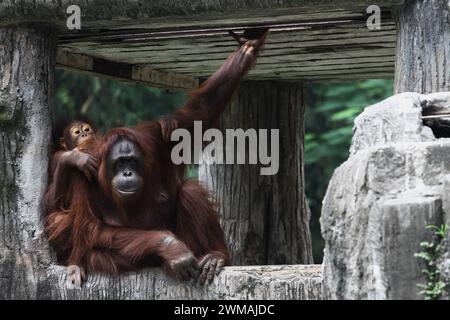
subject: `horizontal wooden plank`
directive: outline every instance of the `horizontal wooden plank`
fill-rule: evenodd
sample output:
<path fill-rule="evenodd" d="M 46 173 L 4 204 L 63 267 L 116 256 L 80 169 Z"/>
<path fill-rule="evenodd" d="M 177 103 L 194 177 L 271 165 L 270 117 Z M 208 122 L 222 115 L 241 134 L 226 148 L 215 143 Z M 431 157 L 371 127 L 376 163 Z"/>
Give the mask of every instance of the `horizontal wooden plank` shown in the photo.
<path fill-rule="evenodd" d="M 205 61 L 210 62 L 219 61 L 224 59 L 237 48 L 236 47 L 225 50 L 200 50 L 187 51 L 182 50 L 166 52 L 162 51 L 145 50 L 125 51 L 112 49 L 108 50 L 97 49 L 83 51 L 89 54 L 130 63 L 154 63 L 171 65 L 174 63 L 180 63 L 185 62 L 192 63 Z M 340 40 L 319 42 L 317 45 L 307 43 L 292 43 L 292 45 L 284 45 L 280 48 L 276 46 L 267 46 L 261 57 L 265 59 L 283 56 L 295 59 L 295 55 L 308 54 L 319 54 L 331 52 L 348 52 L 361 50 L 384 49 L 392 49 L 392 54 L 396 44 L 388 38 L 383 41 L 379 41 L 367 39 L 367 41 L 343 43 Z"/>
<path fill-rule="evenodd" d="M 387 61 L 391 62 L 395 62 L 395 57 L 393 54 L 393 48 L 388 50 L 384 49 L 379 50 L 374 48 L 373 53 L 368 53 L 367 50 L 354 51 L 349 55 L 343 54 L 340 52 L 324 53 L 325 56 L 321 57 L 314 55 L 300 55 L 295 57 L 282 55 L 269 57 L 265 56 L 260 57 L 257 63 L 256 69 L 265 70 L 280 66 L 280 64 L 291 67 L 306 67 L 310 66 L 319 67 L 323 66 L 324 67 L 336 65 L 348 65 L 356 63 L 367 63 L 371 62 L 378 63 L 382 63 Z M 168 70 L 175 69 L 181 69 L 186 68 L 185 73 L 192 68 L 196 69 L 212 68 L 214 69 L 220 65 L 224 60 L 223 59 L 210 63 L 212 61 L 188 62 L 180 62 L 176 64 L 166 65 L 162 64 L 159 66 Z"/>
<path fill-rule="evenodd" d="M 297 70 L 293 70 L 293 68 L 288 68 L 280 66 L 275 73 L 281 75 L 292 74 L 297 74 L 300 76 L 309 76 L 321 74 L 324 75 L 337 75 L 357 73 L 365 73 L 385 71 L 389 70 L 395 66 L 391 63 L 369 63 L 367 64 L 360 64 L 348 66 L 344 65 L 337 65 L 332 68 L 315 69 L 313 68 L 304 68 Z M 254 76 L 263 75 L 267 73 L 263 72 L 256 69 L 253 73 Z"/>
<path fill-rule="evenodd" d="M 143 0 L 61 0 L 57 1 L 39 0 L 3 0 L 0 4 L 0 25 L 14 25 L 20 22 L 36 22 L 57 23 L 64 28 L 66 17 L 66 8 L 71 5 L 80 5 L 84 23 L 91 28 L 113 26 L 121 22 L 133 23 L 135 19 L 147 19 L 146 23 L 158 17 L 188 17 L 194 15 L 211 15 L 209 14 L 236 16 L 244 13 L 264 12 L 269 13 L 278 9 L 297 9 L 303 12 L 319 12 L 323 10 L 332 9 L 339 11 L 347 9 L 363 9 L 373 4 L 373 0 L 286 0 L 282 1 L 276 0 L 250 0 L 244 1 L 230 0 L 226 1 L 208 0 L 196 0 L 184 1 L 162 0 L 147 1 Z M 383 8 L 388 9 L 399 6 L 404 0 L 380 0 L 376 3 Z"/>
<path fill-rule="evenodd" d="M 45 289 L 39 299 L 64 299 L 101 300 L 105 299 L 116 300 L 149 300 L 184 299 L 197 300 L 201 299 L 220 300 L 226 300 L 241 299 L 250 301 L 271 299 L 276 300 L 319 300 L 322 296 L 322 273 L 320 265 L 280 265 L 276 266 L 235 266 L 225 267 L 219 276 L 214 277 L 214 281 L 206 286 L 196 285 L 193 281 L 189 283 L 180 282 L 166 275 L 161 268 L 149 268 L 136 272 L 131 272 L 118 276 L 109 276 L 96 273 L 90 273 L 85 284 L 79 289 L 69 286 L 66 268 L 61 266 L 51 266 L 42 277 L 41 284 Z M 180 319 L 197 319 L 201 317 L 180 316 Z M 179 317 L 171 317 L 175 319 Z"/>
<path fill-rule="evenodd" d="M 69 70 L 74 71 L 92 74 L 98 76 L 119 80 L 126 82 L 140 83 L 145 85 L 166 88 L 171 88 L 181 90 L 192 90 L 198 86 L 198 80 L 193 77 L 155 69 L 145 65 L 134 65 L 90 57 L 85 55 L 68 52 L 63 50 L 59 50 L 57 56 L 57 67 Z"/>
<path fill-rule="evenodd" d="M 167 50 L 197 48 L 201 48 L 236 47 L 236 41 L 226 33 L 217 34 L 213 33 L 211 37 L 205 35 L 197 36 L 195 33 L 193 38 L 165 39 L 156 39 L 143 33 L 139 38 L 132 38 L 133 33 L 126 33 L 120 34 L 120 38 L 117 34 L 114 41 L 105 41 L 101 34 L 97 35 L 96 38 L 92 37 L 75 39 L 69 41 L 60 41 L 59 44 L 79 48 L 85 50 L 91 50 L 101 46 L 103 50 L 110 49 L 123 48 L 127 50 L 151 49 L 158 50 Z M 376 39 L 388 36 L 396 36 L 396 28 L 394 24 L 385 24 L 381 30 L 369 31 L 365 25 L 357 24 L 350 25 L 341 25 L 330 28 L 326 28 L 318 30 L 308 30 L 304 29 L 300 30 L 275 31 L 271 28 L 268 42 L 268 46 L 296 43 L 309 43 L 313 44 L 317 41 L 335 40 L 339 40 L 353 41 L 353 39 Z"/>
<path fill-rule="evenodd" d="M 231 29 L 264 26 L 268 27 L 288 23 L 312 23 L 311 27 L 320 27 L 321 23 L 329 23 L 333 21 L 356 20 L 362 21 L 367 19 L 366 6 L 351 7 L 347 8 L 341 7 L 326 8 L 318 6 L 313 9 L 301 7 L 287 8 L 280 6 L 269 10 L 251 8 L 244 10 L 227 12 L 225 11 L 189 15 L 164 17 L 155 17 L 150 20 L 139 18 L 132 20 L 123 19 L 115 21 L 116 22 L 113 26 L 109 21 L 92 23 L 88 22 L 84 24 L 84 29 L 99 29 L 103 30 L 107 29 L 109 33 L 113 33 L 117 29 L 129 29 L 135 31 L 141 30 L 170 32 L 170 30 L 179 30 L 188 31 L 188 29 Z M 391 7 L 381 6 L 383 22 L 391 21 Z"/>
<path fill-rule="evenodd" d="M 329 75 L 325 73 L 321 74 L 313 74 L 303 75 L 296 73 L 290 73 L 283 75 L 283 79 L 280 81 L 309 82 L 332 82 L 351 81 L 373 79 L 393 79 L 394 76 L 392 71 L 387 70 L 385 71 L 357 72 L 353 72 L 349 74 L 339 74 L 337 77 L 336 74 L 331 74 Z M 246 80 L 262 81 L 267 80 L 275 80 L 270 77 L 262 77 L 254 78 L 250 76 Z"/>
<path fill-rule="evenodd" d="M 351 81 L 377 80 L 392 80 L 394 75 L 390 74 L 383 73 L 381 74 L 372 74 L 369 76 L 366 74 L 360 74 L 346 75 L 339 78 L 332 77 L 328 78 L 324 77 L 319 77 L 307 79 L 299 78 L 287 79 L 284 81 L 300 82 L 323 83 L 339 83 Z M 265 79 L 260 79 L 263 80 Z"/>
<path fill-rule="evenodd" d="M 365 46 L 355 49 L 342 47 L 338 50 L 333 50 L 325 52 L 316 53 L 312 53 L 299 50 L 291 50 L 280 55 L 270 55 L 266 52 L 263 53 L 258 61 L 257 68 L 260 69 L 267 64 L 270 68 L 279 63 L 292 62 L 301 65 L 302 61 L 306 64 L 314 64 L 319 61 L 329 61 L 331 65 L 335 59 L 350 58 L 372 57 L 376 58 L 378 56 L 385 58 L 389 56 L 394 57 L 395 55 L 395 48 L 393 47 L 382 48 L 376 47 Z M 206 71 L 210 69 L 216 69 L 224 60 L 226 56 L 225 54 L 223 57 L 215 59 L 199 59 L 184 61 L 185 59 L 181 57 L 176 61 L 165 62 L 154 59 L 151 61 L 153 66 L 167 70 L 178 70 L 185 72 L 200 70 Z"/>
<path fill-rule="evenodd" d="M 323 32 L 325 33 L 342 32 L 346 31 L 361 34 L 370 34 L 380 32 L 379 30 L 369 30 L 366 25 L 366 14 L 357 13 L 354 17 L 343 17 L 339 19 L 311 21 L 307 21 L 299 19 L 295 20 L 281 20 L 285 17 L 277 17 L 280 21 L 276 23 L 272 23 L 265 21 L 262 23 L 253 23 L 257 19 L 253 16 L 251 22 L 239 23 L 233 18 L 233 25 L 226 26 L 221 19 L 208 21 L 208 26 L 202 26 L 197 23 L 191 27 L 185 28 L 171 25 L 171 22 L 166 22 L 165 27 L 161 29 L 154 28 L 154 22 L 148 24 L 148 29 L 142 29 L 96 30 L 92 31 L 84 29 L 74 33 L 62 34 L 59 39 L 60 43 L 90 42 L 95 43 L 99 42 L 103 45 L 114 44 L 132 43 L 146 41 L 183 40 L 200 39 L 204 38 L 208 41 L 217 41 L 225 39 L 231 39 L 227 33 L 231 30 L 237 32 L 241 32 L 245 29 L 251 27 L 265 27 L 270 29 L 272 35 L 276 34 L 287 35 L 301 31 L 308 31 L 304 34 L 311 35 L 315 35 Z M 395 25 L 389 12 L 382 15 L 382 31 L 395 29 Z M 202 17 L 200 21 L 206 21 Z"/>
<path fill-rule="evenodd" d="M 289 32 L 301 30 L 315 30 L 334 29 L 339 27 L 348 25 L 353 26 L 357 24 L 367 30 L 366 25 L 367 15 L 363 12 L 355 12 L 334 18 L 322 18 L 318 20 L 309 20 L 297 15 L 281 16 L 273 16 L 263 17 L 251 16 L 241 21 L 234 16 L 230 19 L 217 18 L 205 19 L 205 17 L 201 17 L 197 20 L 190 18 L 185 26 L 171 20 L 164 20 L 164 24 L 160 24 L 153 22 L 147 23 L 146 27 L 138 28 L 138 25 L 131 28 L 124 26 L 120 28 L 117 26 L 113 29 L 90 30 L 89 27 L 77 32 L 65 33 L 60 36 L 60 42 L 93 41 L 99 40 L 103 43 L 115 43 L 119 41 L 134 42 L 135 40 L 152 39 L 156 40 L 173 39 L 182 39 L 223 36 L 227 36 L 230 30 L 239 32 L 252 27 L 265 27 L 271 29 L 272 33 Z M 381 17 L 383 24 L 383 28 L 393 24 L 392 17 L 390 12 L 384 12 Z M 315 14 L 319 17 L 325 14 Z"/>
<path fill-rule="evenodd" d="M 283 69 L 275 74 L 270 75 L 267 73 L 263 73 L 259 74 L 253 70 L 246 79 L 257 80 L 281 80 L 294 79 L 311 80 L 320 78 L 327 79 L 344 79 L 349 77 L 353 74 L 355 75 L 355 79 L 362 77 L 368 79 L 376 79 L 374 75 L 383 74 L 383 78 L 393 78 L 394 64 L 388 65 L 366 67 L 360 66 L 356 68 L 340 69 L 328 69 L 308 70 L 294 69 L 296 70 L 288 69 Z"/>
<path fill-rule="evenodd" d="M 108 31 L 102 28 L 93 28 L 86 26 L 86 32 L 83 32 L 83 36 L 88 35 L 90 30 L 94 30 L 92 36 L 96 36 L 96 31 L 101 30 L 103 34 L 107 33 L 110 38 L 114 38 L 114 35 L 122 33 L 125 30 L 129 30 L 133 33 L 140 34 L 147 34 L 159 38 L 168 38 L 187 37 L 194 32 L 198 34 L 207 33 L 213 31 L 217 34 L 225 33 L 229 30 L 234 30 L 241 31 L 247 28 L 258 27 L 265 27 L 273 29 L 277 29 L 286 27 L 297 28 L 303 27 L 311 29 L 325 27 L 334 24 L 338 21 L 343 22 L 361 21 L 365 16 L 363 12 L 358 12 L 350 11 L 345 14 L 336 14 L 336 11 L 327 14 L 321 13 L 308 14 L 308 13 L 286 15 L 278 9 L 275 16 L 273 11 L 270 15 L 260 12 L 248 12 L 243 18 L 235 15 L 229 17 L 219 16 L 185 17 L 168 20 L 162 18 L 158 18 L 150 23 L 147 20 L 140 24 L 135 21 L 130 25 L 124 25 L 120 24 L 113 27 L 108 27 Z M 65 31 L 62 38 L 77 38 L 79 34 Z M 389 21 L 392 19 L 388 18 L 384 21 Z"/>

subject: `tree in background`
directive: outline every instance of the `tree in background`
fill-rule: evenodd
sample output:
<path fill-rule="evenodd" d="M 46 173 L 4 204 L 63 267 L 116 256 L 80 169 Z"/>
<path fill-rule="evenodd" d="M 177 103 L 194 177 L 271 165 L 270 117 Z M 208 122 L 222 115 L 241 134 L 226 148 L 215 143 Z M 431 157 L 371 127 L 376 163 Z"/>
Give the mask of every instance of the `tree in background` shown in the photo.
<path fill-rule="evenodd" d="M 322 263 L 324 242 L 321 236 L 319 223 L 322 201 L 332 174 L 337 167 L 347 159 L 352 136 L 353 122 L 356 116 L 362 112 L 365 107 L 378 102 L 392 95 L 393 89 L 393 80 L 367 80 L 358 82 L 330 83 L 310 83 L 306 89 L 307 97 L 305 123 L 305 165 L 306 193 L 311 211 L 311 227 L 314 261 L 318 263 Z"/>
<path fill-rule="evenodd" d="M 380 101 L 392 95 L 394 82 L 387 80 L 369 80 L 358 82 L 332 83 L 312 83 L 306 87 L 307 97 L 305 148 L 305 160 L 306 192 L 312 214 L 311 221 L 311 228 L 314 259 L 315 263 L 321 263 L 323 254 L 323 242 L 320 232 L 319 220 L 322 200 L 334 169 L 347 159 L 351 140 L 354 119 L 366 106 Z M 140 121 L 154 119 L 165 114 L 170 114 L 184 103 L 186 97 L 185 93 L 122 83 L 114 80 L 107 80 L 81 74 L 57 71 L 56 79 L 55 122 L 63 125 L 73 119 L 86 118 L 101 132 L 117 126 L 132 126 Z M 191 167 L 188 176 L 197 177 L 196 167 Z"/>

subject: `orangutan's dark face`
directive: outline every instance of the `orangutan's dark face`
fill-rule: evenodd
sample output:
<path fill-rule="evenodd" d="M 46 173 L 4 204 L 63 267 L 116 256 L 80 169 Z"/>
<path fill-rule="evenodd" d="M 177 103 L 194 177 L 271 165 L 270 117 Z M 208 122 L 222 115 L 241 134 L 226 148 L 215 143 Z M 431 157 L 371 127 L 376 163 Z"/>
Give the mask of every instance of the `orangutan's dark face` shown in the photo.
<path fill-rule="evenodd" d="M 110 181 L 111 188 L 116 198 L 120 199 L 124 204 L 135 199 L 139 196 L 142 190 L 143 184 L 144 165 L 143 164 L 143 155 L 139 147 L 133 142 L 126 138 L 122 138 L 115 143 L 110 150 L 107 159 L 107 163 L 108 177 Z"/>

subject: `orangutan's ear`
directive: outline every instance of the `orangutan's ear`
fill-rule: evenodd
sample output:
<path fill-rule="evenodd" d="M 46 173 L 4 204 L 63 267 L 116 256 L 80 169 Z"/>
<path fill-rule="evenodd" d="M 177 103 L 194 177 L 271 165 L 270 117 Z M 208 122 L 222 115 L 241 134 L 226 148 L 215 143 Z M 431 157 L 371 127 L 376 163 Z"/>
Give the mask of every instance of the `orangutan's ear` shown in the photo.
<path fill-rule="evenodd" d="M 65 150 L 67 150 L 67 146 L 63 137 L 59 138 L 59 143 L 61 148 Z"/>

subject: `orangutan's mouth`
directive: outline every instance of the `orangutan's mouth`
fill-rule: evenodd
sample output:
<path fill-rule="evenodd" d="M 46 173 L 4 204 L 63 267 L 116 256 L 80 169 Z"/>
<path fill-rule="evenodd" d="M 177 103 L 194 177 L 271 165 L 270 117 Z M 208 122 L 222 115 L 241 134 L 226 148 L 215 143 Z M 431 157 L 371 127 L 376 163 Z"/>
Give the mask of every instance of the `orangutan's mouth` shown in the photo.
<path fill-rule="evenodd" d="M 139 189 L 128 190 L 118 189 L 117 188 L 117 192 L 121 195 L 128 196 L 136 194 L 139 192 Z"/>

